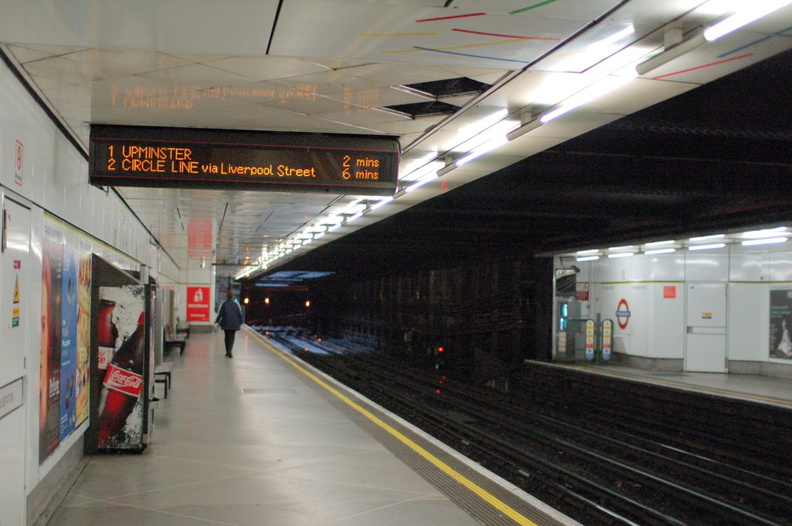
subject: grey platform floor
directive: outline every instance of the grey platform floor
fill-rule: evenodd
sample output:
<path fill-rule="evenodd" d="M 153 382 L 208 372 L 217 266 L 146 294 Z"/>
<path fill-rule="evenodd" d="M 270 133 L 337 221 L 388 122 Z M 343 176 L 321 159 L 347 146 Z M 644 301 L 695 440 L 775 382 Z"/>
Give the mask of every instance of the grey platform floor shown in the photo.
<path fill-rule="evenodd" d="M 792 379 L 764 375 L 685 372 L 652 371 L 616 365 L 604 365 L 584 364 L 574 367 L 583 370 L 676 388 L 705 392 L 721 396 L 749 400 L 759 403 L 775 405 L 792 409 Z"/>
<path fill-rule="evenodd" d="M 224 358 L 222 333 L 192 333 L 183 356 L 173 353 L 166 358 L 175 364 L 172 389 L 164 400 L 162 386 L 156 386 L 160 401 L 155 412 L 155 427 L 149 449 L 142 455 L 97 455 L 89 459 L 48 522 L 48 526 L 99 525 L 254 525 L 299 526 L 336 525 L 340 526 L 405 525 L 459 526 L 483 524 L 423 478 L 325 397 L 319 388 L 287 360 L 252 333 L 242 329 L 238 334 L 233 359 Z M 574 524 L 560 516 L 558 523 Z M 535 524 L 519 520 L 508 524 Z"/>

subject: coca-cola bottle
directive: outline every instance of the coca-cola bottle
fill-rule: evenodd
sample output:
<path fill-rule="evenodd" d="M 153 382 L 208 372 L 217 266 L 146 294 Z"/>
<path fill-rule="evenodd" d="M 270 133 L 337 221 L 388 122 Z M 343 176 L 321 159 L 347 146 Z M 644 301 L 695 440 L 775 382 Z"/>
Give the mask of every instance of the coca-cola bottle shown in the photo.
<path fill-rule="evenodd" d="M 143 370 L 145 351 L 144 345 L 145 335 L 144 325 L 145 315 L 142 311 L 139 317 L 137 327 L 130 337 L 125 340 L 113 357 L 107 368 L 103 383 L 106 393 L 106 397 L 99 417 L 98 436 L 98 447 L 103 448 L 109 446 L 113 438 L 120 433 L 126 424 L 127 418 L 133 410 L 143 389 Z"/>
<path fill-rule="evenodd" d="M 116 306 L 115 302 L 109 300 L 101 299 L 99 307 L 98 332 L 98 369 L 105 371 L 112 358 L 115 347 L 115 343 L 118 336 L 118 330 L 112 319 L 113 312 Z"/>

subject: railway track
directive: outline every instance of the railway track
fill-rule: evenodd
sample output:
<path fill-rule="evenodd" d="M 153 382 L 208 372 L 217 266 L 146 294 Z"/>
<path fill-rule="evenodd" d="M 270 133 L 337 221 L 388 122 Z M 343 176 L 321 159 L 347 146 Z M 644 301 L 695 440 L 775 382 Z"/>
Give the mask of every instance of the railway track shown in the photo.
<path fill-rule="evenodd" d="M 629 418 L 622 413 L 609 422 L 598 419 L 589 421 L 531 406 L 525 399 L 504 396 L 486 389 L 459 385 L 437 373 L 410 369 L 381 355 L 346 356 L 337 347 L 331 355 L 319 356 L 308 353 L 297 342 L 281 343 L 310 363 L 442 440 L 451 446 L 566 514 L 588 525 L 640 524 L 645 525 L 689 524 L 704 525 L 792 525 L 792 486 L 788 478 L 744 468 L 755 463 L 749 461 L 735 465 L 722 461 L 735 455 L 735 451 L 702 453 L 704 446 L 688 449 L 656 439 L 661 433 L 649 433 L 645 436 L 623 431 L 618 419 Z M 719 442 L 712 436 L 712 445 Z"/>

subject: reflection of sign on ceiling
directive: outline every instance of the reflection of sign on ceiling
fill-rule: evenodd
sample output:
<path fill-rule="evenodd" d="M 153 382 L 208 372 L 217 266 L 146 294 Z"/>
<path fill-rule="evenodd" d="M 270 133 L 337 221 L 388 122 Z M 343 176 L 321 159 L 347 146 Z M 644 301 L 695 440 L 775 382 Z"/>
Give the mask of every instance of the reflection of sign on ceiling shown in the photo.
<path fill-rule="evenodd" d="M 310 271 L 279 271 L 262 278 L 256 283 L 257 287 L 284 289 L 295 291 L 308 290 L 307 286 L 303 282 L 328 276 L 333 274 L 333 272 Z"/>
<path fill-rule="evenodd" d="M 320 192 L 341 194 L 392 195 L 396 188 L 400 148 L 396 138 L 380 136 L 194 129 L 95 125 L 91 128 L 89 172 L 91 184 L 110 186 L 134 186 Z"/>

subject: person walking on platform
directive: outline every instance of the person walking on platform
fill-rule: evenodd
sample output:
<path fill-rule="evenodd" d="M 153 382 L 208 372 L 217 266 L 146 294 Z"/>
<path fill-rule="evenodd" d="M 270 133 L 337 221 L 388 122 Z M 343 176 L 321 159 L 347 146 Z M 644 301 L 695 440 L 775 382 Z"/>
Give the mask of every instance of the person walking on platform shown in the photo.
<path fill-rule="evenodd" d="M 232 358 L 232 350 L 235 338 L 235 334 L 240 328 L 243 322 L 243 316 L 241 306 L 235 299 L 235 293 L 230 287 L 227 292 L 227 298 L 220 307 L 215 323 L 219 325 L 224 330 L 225 336 L 226 357 Z"/>

